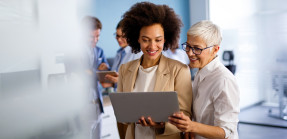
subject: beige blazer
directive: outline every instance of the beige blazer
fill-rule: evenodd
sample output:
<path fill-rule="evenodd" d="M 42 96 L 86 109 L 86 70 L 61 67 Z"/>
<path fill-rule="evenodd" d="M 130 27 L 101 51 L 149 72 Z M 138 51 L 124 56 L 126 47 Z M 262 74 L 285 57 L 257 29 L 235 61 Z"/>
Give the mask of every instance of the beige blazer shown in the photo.
<path fill-rule="evenodd" d="M 185 65 L 178 61 L 174 60 L 168 58 L 163 55 L 162 54 L 160 60 L 156 74 L 156 81 L 154 91 L 176 91 L 178 95 L 179 106 L 181 111 L 185 113 L 186 115 L 191 116 L 192 92 L 191 76 L 189 66 Z M 132 61 L 122 65 L 119 70 L 118 92 L 132 92 L 136 79 L 140 63 L 143 57 L 140 58 L 140 59 Z M 156 139 L 180 139 L 180 131 L 174 126 L 166 121 L 165 126 L 164 133 L 160 134 L 156 133 Z M 126 139 L 134 139 L 135 129 L 135 124 L 129 124 L 126 133 Z"/>

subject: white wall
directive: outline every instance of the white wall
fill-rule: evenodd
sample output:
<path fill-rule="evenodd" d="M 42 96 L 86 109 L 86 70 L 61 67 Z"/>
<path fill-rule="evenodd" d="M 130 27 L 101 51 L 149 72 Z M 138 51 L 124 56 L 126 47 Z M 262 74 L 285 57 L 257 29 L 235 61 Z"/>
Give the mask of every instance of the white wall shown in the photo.
<path fill-rule="evenodd" d="M 208 20 L 209 18 L 209 0 L 189 0 L 189 5 L 190 9 L 189 7 L 190 15 L 190 24 L 191 22 L 190 26 L 202 20 Z M 189 30 L 189 27 L 188 28 Z"/>
<path fill-rule="evenodd" d="M 287 62 L 278 62 L 278 58 L 282 61 L 286 60 L 283 55 L 287 55 L 286 38 L 286 14 L 287 16 L 286 7 L 287 2 L 283 0 L 218 0 L 214 1 L 210 0 L 210 19 L 221 27 L 223 36 L 223 40 L 221 46 L 221 52 L 218 56 L 222 55 L 223 50 L 233 50 L 235 53 L 235 63 L 237 66 L 236 77 L 237 77 L 241 92 L 240 97 L 240 104 L 241 108 L 247 107 L 256 103 L 263 101 L 276 103 L 276 97 L 278 101 L 278 96 L 272 88 L 272 75 L 276 73 L 279 68 L 286 71 L 287 67 L 281 65 L 287 65 Z"/>

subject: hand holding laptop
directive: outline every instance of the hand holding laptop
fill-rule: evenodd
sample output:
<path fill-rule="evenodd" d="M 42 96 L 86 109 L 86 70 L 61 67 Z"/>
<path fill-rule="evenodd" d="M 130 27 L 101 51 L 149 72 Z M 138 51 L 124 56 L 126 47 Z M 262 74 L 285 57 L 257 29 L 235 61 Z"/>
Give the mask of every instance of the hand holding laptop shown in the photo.
<path fill-rule="evenodd" d="M 150 116 L 148 118 L 147 116 L 147 120 L 143 115 L 139 120 L 138 124 L 141 124 L 143 126 L 148 126 L 156 128 L 164 128 L 165 126 L 164 122 L 154 122 Z"/>

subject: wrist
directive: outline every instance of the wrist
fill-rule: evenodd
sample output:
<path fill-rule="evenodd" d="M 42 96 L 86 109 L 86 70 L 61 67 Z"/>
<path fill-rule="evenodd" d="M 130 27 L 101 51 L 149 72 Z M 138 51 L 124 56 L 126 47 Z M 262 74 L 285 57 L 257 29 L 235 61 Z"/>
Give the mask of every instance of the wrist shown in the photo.
<path fill-rule="evenodd" d="M 190 127 L 189 132 L 196 133 L 198 128 L 198 123 L 193 121 L 190 121 Z"/>

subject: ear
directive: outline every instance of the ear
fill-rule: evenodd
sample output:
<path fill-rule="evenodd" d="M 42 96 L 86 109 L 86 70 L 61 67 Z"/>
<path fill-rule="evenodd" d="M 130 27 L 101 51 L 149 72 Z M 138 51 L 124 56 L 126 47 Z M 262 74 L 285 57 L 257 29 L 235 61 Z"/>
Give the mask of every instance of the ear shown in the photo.
<path fill-rule="evenodd" d="M 219 45 L 215 45 L 214 48 L 213 54 L 217 54 L 218 50 L 219 52 L 220 46 Z"/>

